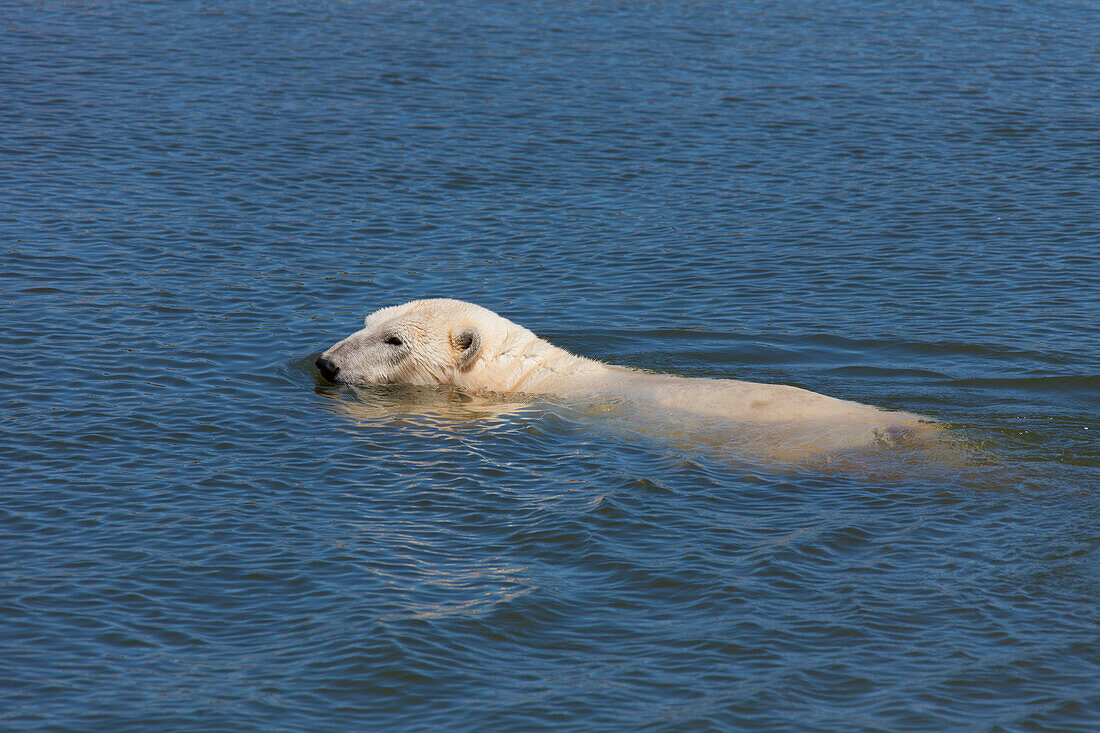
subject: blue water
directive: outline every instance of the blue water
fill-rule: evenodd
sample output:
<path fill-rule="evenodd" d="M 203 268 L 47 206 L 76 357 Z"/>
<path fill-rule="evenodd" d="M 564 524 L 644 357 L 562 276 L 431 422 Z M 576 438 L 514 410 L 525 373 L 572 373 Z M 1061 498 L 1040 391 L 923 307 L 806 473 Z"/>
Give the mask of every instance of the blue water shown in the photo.
<path fill-rule="evenodd" d="M 427 3 L 15 2 L 0 5 L 0 361 L 4 393 L 0 447 L 0 730 L 108 731 L 587 730 L 1095 730 L 1100 728 L 1100 208 L 1100 9 L 1080 2 Z M 652 427 L 659 416 L 601 415 L 556 400 L 511 402 L 429 390 L 352 390 L 322 381 L 312 361 L 375 308 L 432 295 L 483 304 L 575 353 L 654 371 L 777 382 L 931 417 L 945 425 L 952 451 L 879 450 L 815 465 L 782 465 L 725 451 L 723 442 Z"/>

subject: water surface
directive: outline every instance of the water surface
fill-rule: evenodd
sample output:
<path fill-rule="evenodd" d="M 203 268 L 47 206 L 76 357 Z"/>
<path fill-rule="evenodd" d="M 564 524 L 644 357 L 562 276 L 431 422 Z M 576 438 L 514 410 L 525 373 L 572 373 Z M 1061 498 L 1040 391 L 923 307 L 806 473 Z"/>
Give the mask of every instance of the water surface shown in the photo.
<path fill-rule="evenodd" d="M 4 486 L 0 507 L 0 727 L 11 730 L 936 730 L 1094 731 L 1100 724 L 1099 503 L 1100 201 L 1100 13 L 1089 3 L 639 3 L 76 3 L 15 1 L 0 9 L 0 206 Z M 550 400 L 509 403 L 427 390 L 352 390 L 324 384 L 311 361 L 375 308 L 425 296 L 464 298 L 495 310 L 569 350 L 618 364 L 684 375 L 788 383 L 851 400 L 929 415 L 945 425 L 967 460 L 890 451 L 795 467 L 725 454 L 699 438 L 650 429 L 656 417 L 600 414 Z"/>

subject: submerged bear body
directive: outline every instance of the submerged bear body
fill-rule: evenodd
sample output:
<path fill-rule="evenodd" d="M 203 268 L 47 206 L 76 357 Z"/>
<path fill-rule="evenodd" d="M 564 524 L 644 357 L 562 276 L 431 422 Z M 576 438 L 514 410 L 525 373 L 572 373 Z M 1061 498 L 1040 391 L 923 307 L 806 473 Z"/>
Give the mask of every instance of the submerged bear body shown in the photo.
<path fill-rule="evenodd" d="M 790 386 L 757 383 L 728 379 L 689 378 L 644 372 L 577 356 L 540 338 L 527 329 L 477 305 L 449 299 L 431 299 L 381 309 L 367 317 L 363 328 L 325 351 L 316 364 L 328 381 L 356 385 L 388 384 L 447 385 L 473 393 L 556 395 L 566 397 L 625 399 L 644 406 L 754 423 L 834 421 L 868 426 L 868 440 L 883 435 L 885 431 L 910 428 L 926 420 L 912 413 L 892 412 Z"/>

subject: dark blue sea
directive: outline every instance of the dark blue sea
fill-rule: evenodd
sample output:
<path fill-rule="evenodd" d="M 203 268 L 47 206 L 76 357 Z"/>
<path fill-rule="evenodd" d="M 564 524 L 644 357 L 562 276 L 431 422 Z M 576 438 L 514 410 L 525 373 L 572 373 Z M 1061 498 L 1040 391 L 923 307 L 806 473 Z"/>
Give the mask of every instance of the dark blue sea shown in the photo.
<path fill-rule="evenodd" d="M 11 0 L 0 5 L 0 370 L 0 729 L 7 731 L 1100 731 L 1100 6 L 1073 0 L 902 3 L 791 0 L 588 2 L 216 2 Z M 603 413 L 550 398 L 512 401 L 432 389 L 339 387 L 320 378 L 313 360 L 378 308 L 422 297 L 454 297 L 486 306 L 572 352 L 650 371 L 787 384 L 936 420 L 948 448 L 883 447 L 809 464 L 770 460 L 641 412 Z"/>

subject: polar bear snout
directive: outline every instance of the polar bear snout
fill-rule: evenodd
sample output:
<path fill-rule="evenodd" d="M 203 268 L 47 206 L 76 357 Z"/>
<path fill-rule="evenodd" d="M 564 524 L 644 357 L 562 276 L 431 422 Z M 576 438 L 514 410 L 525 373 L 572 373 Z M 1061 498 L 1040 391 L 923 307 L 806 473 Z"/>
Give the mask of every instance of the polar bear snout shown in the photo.
<path fill-rule="evenodd" d="M 314 362 L 324 378 L 330 382 L 334 382 L 340 370 L 338 366 L 333 362 L 322 355 Z"/>

